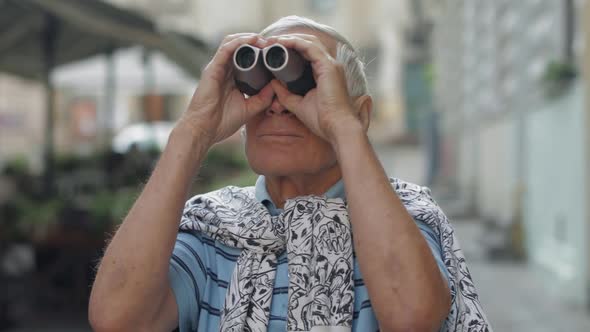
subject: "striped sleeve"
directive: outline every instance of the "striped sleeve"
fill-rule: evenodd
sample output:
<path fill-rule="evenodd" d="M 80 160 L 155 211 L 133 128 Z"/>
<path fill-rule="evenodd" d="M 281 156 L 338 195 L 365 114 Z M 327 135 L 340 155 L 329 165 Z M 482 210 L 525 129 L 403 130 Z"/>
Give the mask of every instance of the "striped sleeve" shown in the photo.
<path fill-rule="evenodd" d="M 201 260 L 205 249 L 203 244 L 197 237 L 184 233 L 179 233 L 175 245 L 170 261 L 169 268 L 169 281 L 177 302 L 179 321 L 179 331 L 197 331 L 199 324 L 198 320 L 199 318 L 200 304 L 206 281 L 206 274 L 202 267 Z"/>
<path fill-rule="evenodd" d="M 423 222 L 419 220 L 415 220 L 416 223 L 425 239 L 438 266 L 442 274 L 447 282 L 449 281 L 448 271 L 443 261 L 442 254 L 442 248 L 440 242 L 432 229 L 428 225 Z"/>

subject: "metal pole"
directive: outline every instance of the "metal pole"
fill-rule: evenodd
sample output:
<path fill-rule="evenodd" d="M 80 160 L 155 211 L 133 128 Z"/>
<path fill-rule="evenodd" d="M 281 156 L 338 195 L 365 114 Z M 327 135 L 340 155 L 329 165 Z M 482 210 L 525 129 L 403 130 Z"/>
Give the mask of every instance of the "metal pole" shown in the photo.
<path fill-rule="evenodd" d="M 575 29 L 575 9 L 574 0 L 565 0 L 564 17 L 565 22 L 564 49 L 564 53 L 565 61 L 570 64 L 574 64 L 574 54 L 573 50 Z"/>
<path fill-rule="evenodd" d="M 590 88 L 587 84 L 583 84 L 584 88 L 585 109 L 584 114 L 584 140 L 583 144 L 584 148 L 584 161 L 585 178 L 582 183 L 586 202 L 590 197 L 590 109 Z M 582 58 L 583 77 L 586 82 L 590 79 L 590 1 L 586 0 L 582 6 L 583 12 L 581 16 L 582 28 L 582 33 L 584 41 L 583 60 Z M 588 240 L 590 239 L 590 209 L 586 204 L 579 207 L 584 209 L 585 229 L 585 247 L 584 254 L 586 266 L 585 269 L 585 283 L 587 292 L 586 296 L 587 308 L 590 308 L 590 249 Z"/>
<path fill-rule="evenodd" d="M 156 78 L 155 74 L 155 70 L 153 66 L 152 59 L 152 51 L 144 48 L 142 52 L 142 58 L 144 73 L 144 94 L 149 95 L 155 93 Z"/>
<path fill-rule="evenodd" d="M 104 138 L 103 143 L 108 147 L 113 136 L 114 127 L 114 116 L 116 85 L 116 70 L 114 58 L 114 52 L 112 48 L 106 51 L 106 70 L 104 91 L 104 120 L 102 121 L 104 128 L 103 127 Z"/>
<path fill-rule="evenodd" d="M 55 99 L 54 88 L 51 79 L 51 73 L 55 65 L 55 59 L 58 23 L 54 16 L 47 14 L 45 18 L 45 26 L 42 35 L 42 52 L 44 68 L 43 69 L 43 82 L 45 87 L 46 97 L 46 106 L 45 138 L 43 154 L 44 160 L 44 168 L 43 185 L 44 193 L 50 196 L 54 191 L 54 153 Z"/>

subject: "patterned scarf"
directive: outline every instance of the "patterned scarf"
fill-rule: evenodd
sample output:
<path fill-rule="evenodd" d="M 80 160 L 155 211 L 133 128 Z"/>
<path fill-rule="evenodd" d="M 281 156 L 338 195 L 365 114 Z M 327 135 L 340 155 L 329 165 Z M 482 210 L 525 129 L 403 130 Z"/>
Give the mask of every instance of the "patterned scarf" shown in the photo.
<path fill-rule="evenodd" d="M 289 279 L 287 331 L 351 331 L 353 315 L 354 292 L 353 273 L 353 249 L 351 228 L 345 203 L 341 198 L 331 199 L 315 196 L 304 196 L 286 201 L 284 211 L 278 216 L 271 216 L 266 208 L 255 199 L 253 187 L 242 188 L 227 187 L 217 191 L 194 197 L 187 201 L 180 225 L 180 230 L 200 232 L 228 246 L 243 249 L 233 272 L 221 316 L 220 331 L 267 331 L 278 256 L 287 249 Z M 428 189 L 392 178 L 392 185 L 408 211 L 416 219 L 421 220 L 434 230 L 442 244 L 443 258 L 449 274 L 453 307 L 440 331 L 492 331 L 481 307 L 461 250 L 446 217 L 430 196 Z"/>

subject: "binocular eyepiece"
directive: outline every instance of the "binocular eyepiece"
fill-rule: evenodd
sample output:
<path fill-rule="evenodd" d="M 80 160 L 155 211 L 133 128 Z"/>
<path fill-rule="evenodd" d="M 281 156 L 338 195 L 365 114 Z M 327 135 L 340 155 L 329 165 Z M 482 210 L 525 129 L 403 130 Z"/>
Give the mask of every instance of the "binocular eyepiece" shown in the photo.
<path fill-rule="evenodd" d="M 310 63 L 306 60 L 296 51 L 279 44 L 275 44 L 262 49 L 246 44 L 235 50 L 233 58 L 234 70 L 234 77 L 236 85 L 241 92 L 251 96 L 256 94 L 266 85 L 272 80 L 273 76 L 279 80 L 285 83 L 289 91 L 302 96 L 315 87 L 316 83 L 313 77 L 313 72 Z"/>

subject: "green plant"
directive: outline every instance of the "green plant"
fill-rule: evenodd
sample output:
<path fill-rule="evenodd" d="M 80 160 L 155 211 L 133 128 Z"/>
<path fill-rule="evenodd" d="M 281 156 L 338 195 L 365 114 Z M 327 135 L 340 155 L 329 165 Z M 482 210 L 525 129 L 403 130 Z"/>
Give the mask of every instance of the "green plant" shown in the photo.
<path fill-rule="evenodd" d="M 116 224 L 121 223 L 133 205 L 139 195 L 139 188 L 124 188 L 117 190 L 116 195 L 117 198 L 112 207 L 111 214 L 111 223 Z"/>
<path fill-rule="evenodd" d="M 64 202 L 58 198 L 54 197 L 42 200 L 36 200 L 23 196 L 15 201 L 17 212 L 17 223 L 15 231 L 21 236 L 29 238 L 39 239 L 44 237 L 50 232 L 51 228 L 58 224 L 62 210 L 64 206 Z"/>
<path fill-rule="evenodd" d="M 91 163 L 87 160 L 90 158 L 80 156 L 73 154 L 64 154 L 56 156 L 55 161 L 55 168 L 58 173 L 67 173 L 84 167 Z"/>
<path fill-rule="evenodd" d="M 92 220 L 97 223 L 109 223 L 111 220 L 112 212 L 112 208 L 116 201 L 116 196 L 111 192 L 107 190 L 102 190 L 97 192 L 89 199 L 89 203 L 87 209 Z"/>
<path fill-rule="evenodd" d="M 103 232 L 111 228 L 122 221 L 129 211 L 137 198 L 138 194 L 138 189 L 134 188 L 122 188 L 115 191 L 103 190 L 93 195 L 90 199 L 87 209 L 92 222 L 92 231 Z"/>
<path fill-rule="evenodd" d="M 0 204 L 0 242 L 8 240 L 17 241 L 21 241 L 26 240 L 23 233 L 20 230 L 18 226 L 19 224 L 19 214 L 21 211 L 13 199 Z"/>
<path fill-rule="evenodd" d="M 214 148 L 208 153 L 204 162 L 204 167 L 231 169 L 243 169 L 248 167 L 248 164 L 244 155 L 243 151 L 233 148 Z"/>
<path fill-rule="evenodd" d="M 219 189 L 223 187 L 230 186 L 245 187 L 254 185 L 258 176 L 257 174 L 250 170 L 244 170 L 236 175 L 232 176 L 220 177 L 203 188 L 203 192 L 207 192 Z"/>
<path fill-rule="evenodd" d="M 543 80 L 547 82 L 551 82 L 567 80 L 571 80 L 577 76 L 577 70 L 575 66 L 571 63 L 567 62 L 551 61 L 547 66 L 545 71 L 543 75 Z"/>
<path fill-rule="evenodd" d="M 217 183 L 226 179 L 234 177 L 245 171 L 250 171 L 249 166 L 244 154 L 240 149 L 232 148 L 223 148 L 217 147 L 209 152 L 199 171 L 199 185 L 203 188 L 210 188 L 212 184 Z"/>
<path fill-rule="evenodd" d="M 555 98 L 561 96 L 568 88 L 573 80 L 577 75 L 577 70 L 573 63 L 553 61 L 548 64 L 542 77 L 543 87 L 546 96 L 550 98 Z"/>
<path fill-rule="evenodd" d="M 29 175 L 30 171 L 28 160 L 23 156 L 18 156 L 6 162 L 3 168 L 2 173 L 8 176 L 16 176 Z"/>

